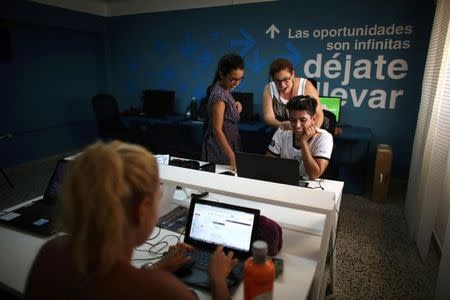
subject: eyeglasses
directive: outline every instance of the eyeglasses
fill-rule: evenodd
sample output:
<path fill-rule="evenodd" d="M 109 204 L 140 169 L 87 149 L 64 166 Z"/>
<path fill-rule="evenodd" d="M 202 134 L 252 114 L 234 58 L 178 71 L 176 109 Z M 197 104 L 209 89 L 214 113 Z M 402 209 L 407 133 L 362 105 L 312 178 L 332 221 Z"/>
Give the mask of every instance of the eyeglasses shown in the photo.
<path fill-rule="evenodd" d="M 233 84 L 238 83 L 243 80 L 244 77 L 238 78 L 229 78 L 225 76 L 225 77 L 229 82 Z"/>
<path fill-rule="evenodd" d="M 292 73 L 291 76 L 283 78 L 284 79 L 280 79 L 272 78 L 275 83 L 275 84 L 280 85 L 281 85 L 283 82 L 286 86 L 292 78 Z"/>

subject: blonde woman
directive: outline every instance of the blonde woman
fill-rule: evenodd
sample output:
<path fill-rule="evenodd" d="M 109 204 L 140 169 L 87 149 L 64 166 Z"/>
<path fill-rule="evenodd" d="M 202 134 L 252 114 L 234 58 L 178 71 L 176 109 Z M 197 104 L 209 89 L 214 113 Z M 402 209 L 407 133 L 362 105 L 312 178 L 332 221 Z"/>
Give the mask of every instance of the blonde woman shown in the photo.
<path fill-rule="evenodd" d="M 167 256 L 148 270 L 134 268 L 130 262 L 134 248 L 146 240 L 155 227 L 161 194 L 158 167 L 154 157 L 142 147 L 118 142 L 107 144 L 99 142 L 88 147 L 69 164 L 64 184 L 63 198 L 62 221 L 67 235 L 59 236 L 48 242 L 42 247 L 32 267 L 25 289 L 25 298 L 34 299 L 195 299 L 195 295 L 180 281 L 170 273 L 187 261 L 184 251 L 192 249 L 189 245 L 181 244 L 171 248 Z M 236 262 L 232 257 L 233 253 L 224 254 L 222 246 L 218 248 L 211 257 L 209 271 L 214 299 L 228 299 L 229 293 L 225 281 L 228 274 Z"/>

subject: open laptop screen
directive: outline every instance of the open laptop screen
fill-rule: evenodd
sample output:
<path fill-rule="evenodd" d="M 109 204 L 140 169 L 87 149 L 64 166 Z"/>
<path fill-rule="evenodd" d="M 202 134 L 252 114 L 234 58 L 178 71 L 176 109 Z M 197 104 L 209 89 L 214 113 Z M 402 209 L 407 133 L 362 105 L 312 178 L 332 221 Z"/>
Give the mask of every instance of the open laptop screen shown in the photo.
<path fill-rule="evenodd" d="M 63 181 L 66 168 L 68 161 L 63 159 L 59 160 L 56 166 L 43 196 L 43 202 L 50 204 L 54 204 L 59 203 L 59 199 L 62 188 Z"/>
<path fill-rule="evenodd" d="M 186 230 L 185 242 L 192 244 L 200 248 L 205 247 L 213 250 L 217 245 L 222 245 L 226 248 L 241 253 L 250 254 L 251 244 L 255 236 L 257 223 L 259 216 L 259 210 L 210 201 L 195 199 L 191 199 L 191 205 Z"/>
<path fill-rule="evenodd" d="M 236 152 L 237 171 L 239 177 L 254 179 L 298 186 L 300 177 L 299 174 L 299 163 L 297 160 L 275 157 L 243 152 Z"/>

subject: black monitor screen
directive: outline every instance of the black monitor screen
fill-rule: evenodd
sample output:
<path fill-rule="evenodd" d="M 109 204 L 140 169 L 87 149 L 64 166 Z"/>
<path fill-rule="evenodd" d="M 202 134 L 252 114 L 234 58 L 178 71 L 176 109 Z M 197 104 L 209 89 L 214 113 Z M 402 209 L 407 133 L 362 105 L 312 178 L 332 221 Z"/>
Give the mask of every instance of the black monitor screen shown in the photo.
<path fill-rule="evenodd" d="M 43 201 L 52 204 L 59 203 L 59 199 L 61 195 L 60 195 L 62 190 L 63 180 L 65 176 L 65 172 L 68 161 L 66 160 L 59 160 L 55 168 L 51 178 L 44 194 Z"/>
<path fill-rule="evenodd" d="M 5 20 L 0 20 L 0 61 L 10 61 L 12 58 L 11 40 L 7 24 Z"/>
<path fill-rule="evenodd" d="M 241 121 L 253 121 L 253 93 L 235 92 L 231 93 L 234 99 L 242 104 L 242 111 L 240 115 Z"/>
<path fill-rule="evenodd" d="M 326 97 L 320 96 L 320 102 L 322 106 L 322 108 L 327 110 L 333 113 L 336 117 L 336 122 L 339 122 L 340 118 L 341 104 L 341 98 L 339 97 Z"/>
<path fill-rule="evenodd" d="M 142 95 L 143 105 L 143 111 L 146 115 L 151 116 L 166 116 L 174 113 L 175 91 L 157 90 L 145 90 Z"/>

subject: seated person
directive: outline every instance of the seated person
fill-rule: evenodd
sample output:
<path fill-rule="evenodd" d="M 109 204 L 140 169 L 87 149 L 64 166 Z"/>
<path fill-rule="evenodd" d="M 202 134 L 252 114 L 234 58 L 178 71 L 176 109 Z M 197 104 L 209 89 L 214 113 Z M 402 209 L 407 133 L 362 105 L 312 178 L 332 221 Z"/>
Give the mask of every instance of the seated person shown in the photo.
<path fill-rule="evenodd" d="M 171 273 L 190 260 L 184 251 L 191 251 L 192 247 L 185 244 L 170 247 L 167 255 L 148 269 L 135 268 L 131 263 L 134 248 L 146 241 L 156 225 L 161 195 L 161 188 L 157 163 L 153 155 L 140 146 L 116 142 L 108 144 L 97 142 L 87 148 L 69 164 L 64 183 L 62 199 L 62 224 L 67 235 L 60 235 L 46 243 L 40 250 L 34 262 L 25 287 L 25 299 L 196 299 L 196 295 Z M 209 273 L 213 299 L 230 299 L 226 277 L 238 260 L 232 259 L 233 253 L 224 254 L 223 247 L 219 246 L 210 258 Z"/>
<path fill-rule="evenodd" d="M 289 120 L 292 130 L 282 130 L 281 128 L 276 131 L 268 148 L 266 155 L 299 160 L 300 162 L 300 176 L 307 176 L 311 179 L 315 179 L 321 176 L 328 165 L 329 160 L 331 156 L 333 145 L 333 138 L 331 134 L 326 131 L 316 127 L 315 122 L 317 115 L 316 113 L 317 101 L 313 98 L 309 96 L 295 96 L 286 106 L 289 112 Z"/>

